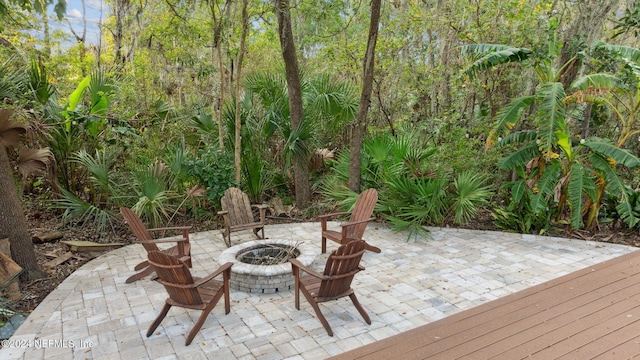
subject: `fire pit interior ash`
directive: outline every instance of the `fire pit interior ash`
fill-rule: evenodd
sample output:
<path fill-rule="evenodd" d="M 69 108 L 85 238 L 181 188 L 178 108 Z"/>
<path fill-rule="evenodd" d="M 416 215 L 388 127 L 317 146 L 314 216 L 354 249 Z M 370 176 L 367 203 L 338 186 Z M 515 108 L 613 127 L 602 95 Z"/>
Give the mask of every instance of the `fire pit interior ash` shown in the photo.
<path fill-rule="evenodd" d="M 295 241 L 275 239 L 251 241 L 231 247 L 222 252 L 219 259 L 220 263 L 232 262 L 230 285 L 232 289 L 253 293 L 272 293 L 290 290 L 295 286 L 289 259 L 295 258 L 306 266 L 310 266 L 315 259 L 318 249 L 307 241 Z"/>
<path fill-rule="evenodd" d="M 237 254 L 236 258 L 243 263 L 255 265 L 274 265 L 286 263 L 291 259 L 295 258 L 301 253 L 296 247 L 288 245 L 278 244 L 267 244 L 265 245 L 259 245 L 243 249 Z"/>

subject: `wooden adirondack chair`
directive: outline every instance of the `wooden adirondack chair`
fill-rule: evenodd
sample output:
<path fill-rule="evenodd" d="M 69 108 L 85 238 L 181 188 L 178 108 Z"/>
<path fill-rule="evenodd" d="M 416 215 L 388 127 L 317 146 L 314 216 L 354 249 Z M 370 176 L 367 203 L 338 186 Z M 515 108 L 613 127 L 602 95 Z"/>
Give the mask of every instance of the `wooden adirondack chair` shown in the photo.
<path fill-rule="evenodd" d="M 369 316 L 358 300 L 351 286 L 355 274 L 364 269 L 359 263 L 366 248 L 366 243 L 362 240 L 355 240 L 341 246 L 329 255 L 323 274 L 311 270 L 295 259 L 290 259 L 295 280 L 295 306 L 299 311 L 299 293 L 301 292 L 311 305 L 329 336 L 333 336 L 332 330 L 326 319 L 321 312 L 318 304 L 324 302 L 349 296 L 357 310 L 368 324 L 372 324 Z M 310 275 L 301 276 L 301 270 Z"/>
<path fill-rule="evenodd" d="M 322 253 L 326 253 L 326 248 L 327 238 L 341 244 L 345 244 L 350 241 L 362 239 L 367 223 L 375 219 L 371 217 L 378 197 L 376 189 L 368 189 L 361 193 L 358 197 L 352 211 L 335 213 L 319 216 L 322 230 Z M 335 231 L 327 228 L 327 221 L 338 216 L 350 214 L 349 221 L 341 224 L 341 231 Z M 378 253 L 382 252 L 379 248 L 366 244 L 368 250 Z"/>
<path fill-rule="evenodd" d="M 226 246 L 231 247 L 231 240 L 230 236 L 231 232 L 239 231 L 248 229 L 252 229 L 258 239 L 264 239 L 264 226 L 265 222 L 267 205 L 251 205 L 247 195 L 238 188 L 233 187 L 226 190 L 224 195 L 221 200 L 222 210 L 217 213 L 223 216 L 225 225 L 225 229 L 222 231 Z M 259 209 L 259 221 L 255 221 L 252 210 L 252 207 Z M 257 234 L 261 229 L 261 236 Z"/>
<path fill-rule="evenodd" d="M 191 247 L 189 241 L 189 231 L 192 226 L 171 227 L 147 229 L 138 216 L 131 210 L 121 206 L 120 212 L 136 237 L 138 243 L 142 244 L 147 252 L 154 251 L 161 251 L 165 253 L 176 257 L 184 261 L 191 267 L 191 262 L 190 253 Z M 136 281 L 153 273 L 154 269 L 149 266 L 149 262 L 146 260 L 134 266 L 134 270 L 141 271 L 127 278 L 126 283 L 130 283 Z M 175 231 L 177 230 L 182 232 L 182 237 L 160 240 L 154 240 L 150 233 L 164 231 Z M 176 245 L 164 250 L 157 246 L 162 243 L 176 243 Z"/>
<path fill-rule="evenodd" d="M 156 270 L 158 277 L 157 281 L 165 287 L 169 295 L 161 312 L 148 329 L 146 336 L 151 336 L 157 327 L 165 317 L 172 306 L 176 306 L 194 310 L 202 310 L 201 315 L 186 339 L 185 346 L 189 345 L 205 321 L 208 315 L 224 294 L 225 308 L 225 314 L 230 313 L 229 282 L 232 264 L 228 262 L 218 268 L 215 272 L 204 278 L 192 277 L 188 267 L 184 262 L 174 257 L 158 251 L 150 251 L 148 255 L 149 262 Z M 222 274 L 223 282 L 213 279 Z"/>

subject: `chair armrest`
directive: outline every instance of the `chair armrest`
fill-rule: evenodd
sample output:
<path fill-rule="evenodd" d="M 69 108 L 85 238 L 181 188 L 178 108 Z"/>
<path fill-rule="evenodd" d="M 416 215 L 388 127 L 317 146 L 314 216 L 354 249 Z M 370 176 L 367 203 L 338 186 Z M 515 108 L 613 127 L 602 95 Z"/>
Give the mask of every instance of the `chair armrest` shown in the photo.
<path fill-rule="evenodd" d="M 200 279 L 196 282 L 192 285 L 196 287 L 197 287 L 213 279 L 231 268 L 233 264 L 232 262 L 227 262 L 219 267 L 216 271 L 205 277 Z"/>
<path fill-rule="evenodd" d="M 270 207 L 267 205 L 261 204 L 257 204 L 255 205 L 251 205 L 251 207 L 256 208 L 259 210 L 260 222 L 263 223 L 265 222 L 266 214 L 266 209 Z"/>
<path fill-rule="evenodd" d="M 290 259 L 289 261 L 294 269 L 295 267 L 301 270 L 302 270 L 310 275 L 320 279 L 324 279 L 325 277 L 324 275 L 312 270 L 309 268 L 305 266 L 299 261 L 296 259 Z M 295 268 L 294 270 L 294 274 L 295 272 Z"/>
<path fill-rule="evenodd" d="M 218 215 L 222 215 L 223 216 L 228 214 L 228 211 L 218 211 L 217 213 Z"/>
<path fill-rule="evenodd" d="M 138 240 L 134 242 L 136 243 L 178 243 L 187 242 L 190 240 L 186 238 L 171 238 L 171 239 L 143 240 Z"/>
<path fill-rule="evenodd" d="M 339 212 L 335 213 L 332 213 L 323 215 L 319 215 L 318 217 L 321 221 L 324 220 L 326 221 L 327 219 L 343 215 L 351 214 L 351 212 Z"/>
<path fill-rule="evenodd" d="M 178 226 L 176 227 L 172 227 L 156 228 L 146 229 L 150 232 L 162 231 L 173 230 L 179 230 L 183 231 L 185 230 L 189 230 L 193 227 L 191 226 Z"/>
<path fill-rule="evenodd" d="M 336 212 L 338 213 L 334 213 L 323 215 L 318 216 L 319 221 L 320 219 L 321 225 L 321 230 L 326 232 L 327 228 L 327 221 L 332 218 L 342 215 L 350 214 L 350 212 Z"/>
<path fill-rule="evenodd" d="M 362 220 L 350 222 L 346 222 L 339 224 L 343 227 L 353 226 L 356 225 L 369 222 L 375 220 L 375 218 L 370 218 L 368 219 Z"/>
<path fill-rule="evenodd" d="M 365 250 L 371 251 L 375 253 L 381 253 L 381 249 L 377 247 L 370 244 L 363 239 L 347 238 L 350 241 L 363 241 L 365 245 Z M 363 269 L 364 271 L 364 268 Z"/>

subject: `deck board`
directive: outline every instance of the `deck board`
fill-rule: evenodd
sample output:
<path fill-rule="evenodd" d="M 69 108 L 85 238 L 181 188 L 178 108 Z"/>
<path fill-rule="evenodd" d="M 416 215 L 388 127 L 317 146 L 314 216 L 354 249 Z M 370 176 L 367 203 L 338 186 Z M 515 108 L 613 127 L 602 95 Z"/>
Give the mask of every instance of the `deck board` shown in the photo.
<path fill-rule="evenodd" d="M 331 359 L 521 359 L 525 358 L 542 359 L 561 359 L 630 358 L 640 354 L 640 341 L 637 335 L 640 331 L 640 250 L 595 265 L 456 314 L 440 320 L 341 354 Z"/>

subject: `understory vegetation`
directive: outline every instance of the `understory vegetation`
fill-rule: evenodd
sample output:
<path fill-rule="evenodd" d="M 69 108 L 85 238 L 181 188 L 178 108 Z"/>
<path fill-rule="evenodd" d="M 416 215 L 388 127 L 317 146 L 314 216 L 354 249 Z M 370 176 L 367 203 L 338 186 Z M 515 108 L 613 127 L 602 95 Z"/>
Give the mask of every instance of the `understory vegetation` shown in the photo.
<path fill-rule="evenodd" d="M 237 185 L 256 203 L 278 198 L 291 205 L 296 195 L 292 163 L 300 161 L 308 164 L 314 204 L 298 211 L 306 218 L 337 207 L 347 211 L 359 193 L 349 189 L 350 140 L 359 102 L 363 61 L 370 4 L 350 1 L 299 2 L 292 12 L 299 61 L 304 119 L 294 128 L 290 120 L 289 97 L 273 9 L 269 2 L 250 2 L 245 51 L 241 45 L 242 21 L 238 2 L 127 2 L 105 1 L 107 7 L 123 6 L 126 11 L 106 11 L 98 41 L 72 36 L 62 28 L 43 30 L 42 21 L 56 23 L 54 14 L 26 12 L 11 1 L 4 13 L 6 22 L 0 25 L 0 107 L 13 110 L 12 119 L 0 123 L 0 135 L 17 122 L 28 126 L 24 148 L 49 148 L 47 153 L 9 151 L 14 165 L 41 156 L 53 157 L 45 171 L 14 178 L 21 194 L 41 198 L 56 208 L 65 224 L 91 223 L 97 236 L 112 231 L 120 206 L 130 207 L 152 226 L 170 225 L 177 217 L 214 218 L 225 189 Z M 640 148 L 640 52 L 638 44 L 640 1 L 456 1 L 386 2 L 383 6 L 372 95 L 365 139 L 361 149 L 361 189 L 376 188 L 380 194 L 375 213 L 397 230 L 408 230 L 409 237 L 425 235 L 427 226 L 464 225 L 475 221 L 480 213 L 491 213 L 494 225 L 503 230 L 537 234 L 559 229 L 596 231 L 605 225 L 636 232 L 640 226 L 639 152 Z M 243 71 L 238 73 L 238 54 L 243 53 Z"/>

